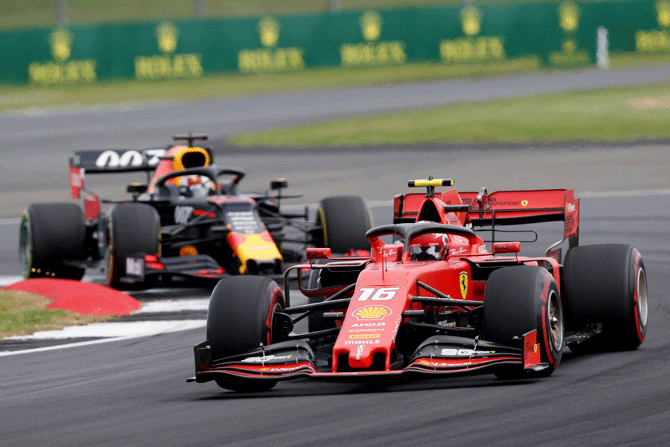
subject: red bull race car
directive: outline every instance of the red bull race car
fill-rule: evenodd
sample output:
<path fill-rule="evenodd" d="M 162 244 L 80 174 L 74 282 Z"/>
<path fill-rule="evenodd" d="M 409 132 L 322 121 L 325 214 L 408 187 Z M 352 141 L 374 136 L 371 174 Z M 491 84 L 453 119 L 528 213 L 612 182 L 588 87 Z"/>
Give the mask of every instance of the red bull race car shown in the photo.
<path fill-rule="evenodd" d="M 314 220 L 309 220 L 308 208 L 296 213 L 280 211 L 281 201 L 300 195 L 281 195 L 287 180 L 278 179 L 271 182 L 272 193 L 240 194 L 237 187 L 246 174 L 242 169 L 214 165 L 212 150 L 193 145 L 206 135 L 175 135 L 176 144 L 160 149 L 85 151 L 76 153 L 70 160 L 71 197 L 77 199 L 84 195 L 83 208 L 73 203 L 31 204 L 23 214 L 20 225 L 19 256 L 26 278 L 43 277 L 81 279 L 86 268 L 105 268 L 108 285 L 117 288 L 144 288 L 176 282 L 214 283 L 224 276 L 246 274 L 282 274 L 284 261 L 299 262 L 304 259 L 305 246 L 328 247 L 339 253 L 369 249 L 364 233 L 372 226 L 370 210 L 361 198 L 353 196 L 329 197 L 321 201 Z M 84 187 L 84 175 L 136 171 L 147 172 L 147 182 L 127 185 L 131 199 L 114 201 L 101 199 Z M 109 204 L 112 208 L 103 212 L 101 204 Z M 349 232 L 349 228 L 355 228 L 359 234 Z"/>
<path fill-rule="evenodd" d="M 383 378 L 417 375 L 437 377 L 488 372 L 502 378 L 543 377 L 551 375 L 561 361 L 564 345 L 576 351 L 636 349 L 644 340 L 647 328 L 648 302 L 646 274 L 641 254 L 631 245 L 578 245 L 580 202 L 571 190 L 500 191 L 458 192 L 453 188 L 438 194 L 434 188 L 454 185 L 452 180 L 432 179 L 409 181 L 409 187 L 426 187 L 426 192 L 395 196 L 393 224 L 370 229 L 366 234 L 372 255 L 358 258 L 333 257 L 328 248 L 307 248 L 307 262 L 288 268 L 284 280 L 297 271 L 299 291 L 310 299 L 307 305 L 292 305 L 288 286 L 283 290 L 270 278 L 237 277 L 221 280 L 212 293 L 208 315 L 206 341 L 195 346 L 195 382 L 215 381 L 222 388 L 239 391 L 269 390 L 279 381 L 297 378 L 379 381 Z M 493 242 L 490 249 L 480 235 L 486 230 L 496 235 L 502 225 L 519 225 L 562 220 L 563 238 L 548 248 L 544 257 L 522 256 L 520 242 Z M 294 324 L 308 318 L 308 332 L 297 333 Z"/>

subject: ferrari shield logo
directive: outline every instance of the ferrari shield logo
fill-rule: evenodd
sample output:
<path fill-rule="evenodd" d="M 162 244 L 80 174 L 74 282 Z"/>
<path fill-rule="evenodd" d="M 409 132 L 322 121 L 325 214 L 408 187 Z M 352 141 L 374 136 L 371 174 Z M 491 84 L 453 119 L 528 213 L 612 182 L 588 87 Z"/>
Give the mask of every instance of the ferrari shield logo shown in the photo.
<path fill-rule="evenodd" d="M 468 290 L 468 276 L 467 272 L 463 271 L 464 272 L 460 272 L 459 278 L 459 282 L 461 294 L 463 299 L 466 299 L 467 294 Z"/>
<path fill-rule="evenodd" d="M 526 207 L 528 204 L 529 203 L 528 200 L 523 200 L 522 202 L 521 200 L 521 205 L 524 207 Z"/>

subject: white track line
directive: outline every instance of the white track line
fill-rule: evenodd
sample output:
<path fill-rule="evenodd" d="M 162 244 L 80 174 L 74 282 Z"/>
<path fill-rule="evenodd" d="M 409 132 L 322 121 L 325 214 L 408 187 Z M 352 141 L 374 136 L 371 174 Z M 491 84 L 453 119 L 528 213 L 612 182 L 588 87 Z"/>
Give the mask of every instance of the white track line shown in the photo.
<path fill-rule="evenodd" d="M 209 298 L 204 298 L 202 299 L 167 300 L 156 301 L 144 303 L 141 309 L 133 313 L 133 315 L 148 313 L 166 313 L 175 312 L 208 310 L 209 302 Z"/>
<path fill-rule="evenodd" d="M 60 330 L 46 331 L 41 331 L 30 335 L 16 336 L 11 336 L 4 338 L 5 341 L 10 340 L 19 340 L 23 341 L 32 340 L 60 340 L 72 338 L 87 338 L 96 337 L 117 338 L 121 337 L 126 338 L 133 338 L 158 335 L 166 333 L 188 330 L 206 326 L 206 320 L 181 320 L 169 321 L 111 322 L 113 323 L 106 322 L 94 323 L 82 326 L 72 326 L 66 327 Z"/>

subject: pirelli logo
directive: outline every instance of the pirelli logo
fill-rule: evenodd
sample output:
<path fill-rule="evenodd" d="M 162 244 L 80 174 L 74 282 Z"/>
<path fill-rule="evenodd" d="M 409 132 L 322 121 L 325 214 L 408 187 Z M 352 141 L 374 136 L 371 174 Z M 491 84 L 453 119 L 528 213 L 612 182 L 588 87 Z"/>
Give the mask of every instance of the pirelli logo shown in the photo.
<path fill-rule="evenodd" d="M 381 334 L 351 334 L 350 336 L 349 334 L 349 339 L 353 340 L 372 339 L 379 339 Z"/>

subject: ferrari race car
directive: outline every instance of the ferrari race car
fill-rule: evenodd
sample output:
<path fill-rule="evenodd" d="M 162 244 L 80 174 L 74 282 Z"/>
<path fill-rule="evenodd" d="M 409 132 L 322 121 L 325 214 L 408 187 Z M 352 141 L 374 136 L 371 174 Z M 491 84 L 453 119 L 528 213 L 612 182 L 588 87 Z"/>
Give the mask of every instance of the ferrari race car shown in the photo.
<path fill-rule="evenodd" d="M 332 257 L 328 248 L 307 248 L 308 262 L 287 269 L 284 292 L 269 278 L 238 277 L 221 280 L 211 294 L 205 341 L 195 346 L 195 382 L 215 381 L 220 387 L 240 391 L 270 390 L 278 381 L 302 377 L 317 379 L 364 380 L 416 375 L 439 376 L 490 372 L 501 378 L 546 377 L 559 366 L 564 345 L 576 351 L 636 349 L 644 340 L 647 327 L 648 300 L 645 268 L 640 253 L 631 245 L 604 245 L 578 246 L 580 200 L 574 198 L 573 190 L 500 191 L 488 195 L 487 190 L 459 193 L 454 188 L 436 195 L 435 187 L 454 185 L 452 180 L 432 179 L 409 181 L 409 186 L 427 188 L 427 192 L 395 196 L 393 224 L 370 229 L 365 235 L 371 246 L 371 256 L 354 258 Z M 500 225 L 527 224 L 563 220 L 563 237 L 540 257 L 520 256 L 520 242 L 493 242 L 490 251 L 480 233 L 498 234 Z M 291 305 L 288 277 L 298 271 L 298 289 L 309 298 L 308 305 Z M 308 318 L 308 333 L 296 333 L 294 323 Z M 303 271 L 309 272 L 308 280 L 301 280 Z"/>
<path fill-rule="evenodd" d="M 25 276 L 81 279 L 86 268 L 106 268 L 108 285 L 117 288 L 145 288 L 170 283 L 177 277 L 192 283 L 215 282 L 225 276 L 244 274 L 282 274 L 284 260 L 298 262 L 304 260 L 305 246 L 328 247 L 339 253 L 370 249 L 363 235 L 372 226 L 370 213 L 363 199 L 353 196 L 323 198 L 316 213 L 316 220 L 310 221 L 307 206 L 301 214 L 280 211 L 280 201 L 300 195 L 281 195 L 287 180 L 279 179 L 271 182 L 272 194 L 238 194 L 238 185 L 246 174 L 241 169 L 215 166 L 211 150 L 194 146 L 195 141 L 207 139 L 205 135 L 175 135 L 175 141 L 186 141 L 187 145 L 179 144 L 160 149 L 87 151 L 77 153 L 70 160 L 71 197 L 78 199 L 85 192 L 83 209 L 72 203 L 31 204 L 23 215 L 20 226 L 19 254 Z M 147 184 L 132 183 L 126 188 L 133 198 L 117 201 L 103 200 L 84 188 L 84 174 L 134 172 L 147 172 Z M 101 203 L 113 205 L 108 212 L 101 211 Z M 358 233 L 349 233 L 353 227 Z"/>

